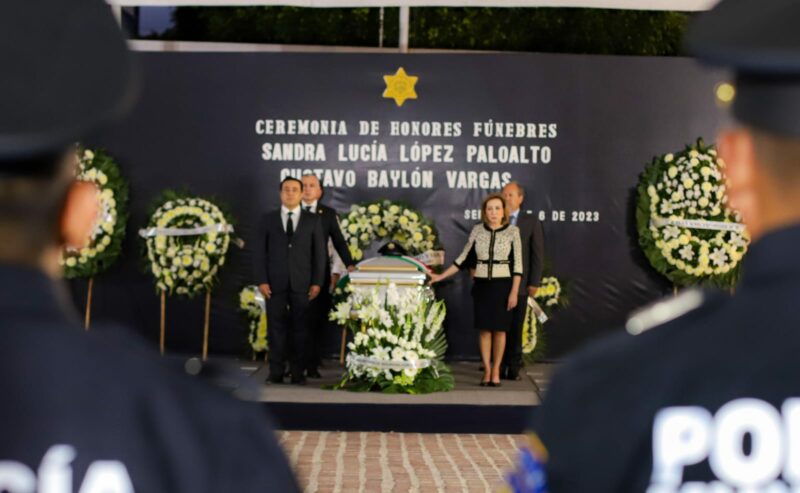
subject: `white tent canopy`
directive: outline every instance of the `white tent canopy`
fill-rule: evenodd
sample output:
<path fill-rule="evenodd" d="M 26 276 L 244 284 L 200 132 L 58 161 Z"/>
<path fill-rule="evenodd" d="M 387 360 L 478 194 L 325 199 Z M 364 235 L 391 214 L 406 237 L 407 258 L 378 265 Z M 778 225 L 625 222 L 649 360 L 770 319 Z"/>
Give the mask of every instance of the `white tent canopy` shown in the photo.
<path fill-rule="evenodd" d="M 319 8 L 350 7 L 435 7 L 439 6 L 460 7 L 565 7 L 644 10 L 699 11 L 711 8 L 719 0 L 107 0 L 109 4 L 119 6 L 161 6 L 165 7 L 182 6 L 259 6 L 276 5 Z"/>

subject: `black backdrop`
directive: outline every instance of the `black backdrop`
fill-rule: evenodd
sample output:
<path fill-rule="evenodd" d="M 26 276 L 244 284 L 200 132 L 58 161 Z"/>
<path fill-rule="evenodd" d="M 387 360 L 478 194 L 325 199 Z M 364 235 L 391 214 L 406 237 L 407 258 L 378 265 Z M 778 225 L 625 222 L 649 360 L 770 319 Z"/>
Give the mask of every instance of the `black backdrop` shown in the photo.
<path fill-rule="evenodd" d="M 528 190 L 523 210 L 544 215 L 546 254 L 550 272 L 569 285 L 570 305 L 545 326 L 549 357 L 558 357 L 596 336 L 621 326 L 629 311 L 672 290 L 648 266 L 637 248 L 633 216 L 634 191 L 639 173 L 654 155 L 677 150 L 700 136 L 712 141 L 721 118 L 713 102 L 713 87 L 719 78 L 686 59 L 527 54 L 445 55 L 278 54 L 227 53 L 142 53 L 143 87 L 139 104 L 124 121 L 89 138 L 86 145 L 106 148 L 118 160 L 131 186 L 131 217 L 122 261 L 95 281 L 94 321 L 122 321 L 156 344 L 158 335 L 159 301 L 149 275 L 143 272 L 142 243 L 136 235 L 154 198 L 165 188 L 180 188 L 225 202 L 237 218 L 237 231 L 251 246 L 250 235 L 261 212 L 278 206 L 278 181 L 289 170 L 341 170 L 337 176 L 355 177 L 355 186 L 329 182 L 324 201 L 342 211 L 358 201 L 386 198 L 411 203 L 436 224 L 450 263 L 458 254 L 474 221 L 472 212 L 491 189 L 458 188 L 470 180 L 459 172 L 485 172 L 484 179 L 519 180 Z M 233 249 L 212 300 L 211 354 L 245 354 L 246 323 L 236 311 L 238 289 L 251 282 L 251 249 Z M 447 329 L 451 358 L 470 358 L 477 355 L 468 279 L 462 275 L 437 289 L 448 305 Z M 194 354 L 201 348 L 203 301 L 172 298 L 167 301 L 167 349 Z M 344 120 L 348 135 L 263 135 L 267 120 L 301 120 Z M 290 142 L 324 145 L 325 161 L 263 160 L 263 145 Z M 386 87 L 383 76 L 394 74 L 400 66 L 416 78 L 417 100 L 408 100 L 400 107 L 381 95 Z M 459 122 L 459 136 L 391 135 L 392 122 Z M 495 154 L 524 146 L 528 160 L 538 145 L 537 163 L 499 163 L 468 161 L 470 145 Z M 338 144 L 384 144 L 387 160 L 340 162 Z M 537 137 L 475 136 L 475 128 L 505 122 L 535 125 Z M 452 162 L 400 162 L 401 145 L 407 157 L 414 145 L 439 145 Z M 417 171 L 433 182 L 430 188 L 403 187 L 403 182 L 370 183 L 370 172 L 403 171 L 409 184 Z M 359 135 L 359 121 L 378 121 L 379 135 Z M 75 281 L 72 288 L 78 307 L 84 302 L 85 281 Z M 337 330 L 330 328 L 330 351 L 337 352 Z M 564 221 L 552 220 L 562 210 Z"/>

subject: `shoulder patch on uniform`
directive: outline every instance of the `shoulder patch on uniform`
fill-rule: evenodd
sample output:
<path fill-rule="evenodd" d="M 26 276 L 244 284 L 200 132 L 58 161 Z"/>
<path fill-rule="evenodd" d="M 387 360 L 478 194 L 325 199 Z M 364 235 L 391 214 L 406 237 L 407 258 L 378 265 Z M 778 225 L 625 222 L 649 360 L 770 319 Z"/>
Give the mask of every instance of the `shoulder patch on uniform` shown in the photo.
<path fill-rule="evenodd" d="M 637 335 L 648 330 L 676 319 L 702 306 L 705 300 L 705 296 L 702 290 L 696 289 L 691 289 L 683 292 L 678 296 L 661 300 L 636 311 L 631 315 L 626 324 L 626 330 L 633 335 Z"/>

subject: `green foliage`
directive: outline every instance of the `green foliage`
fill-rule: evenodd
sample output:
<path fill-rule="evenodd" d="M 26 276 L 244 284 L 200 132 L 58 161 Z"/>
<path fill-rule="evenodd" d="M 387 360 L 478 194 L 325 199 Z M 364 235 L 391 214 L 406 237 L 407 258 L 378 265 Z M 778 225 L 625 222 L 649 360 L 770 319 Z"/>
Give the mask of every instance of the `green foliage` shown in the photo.
<path fill-rule="evenodd" d="M 639 55 L 675 55 L 680 53 L 680 41 L 685 30 L 687 15 L 681 13 L 620 10 L 549 8 L 421 8 L 411 10 L 409 45 L 415 48 L 430 48 L 572 53 Z"/>
<path fill-rule="evenodd" d="M 681 42 L 689 17 L 687 13 L 674 12 L 557 8 L 414 8 L 410 10 L 409 43 L 411 48 L 481 50 L 667 56 L 681 54 Z M 175 27 L 162 36 L 167 39 L 209 41 L 350 46 L 378 46 L 380 24 L 378 8 L 329 9 L 286 7 L 186 7 L 177 9 L 174 15 Z M 383 46 L 397 46 L 399 8 L 385 8 Z"/>
<path fill-rule="evenodd" d="M 354 9 L 330 8 L 266 7 L 187 7 L 176 9 L 174 15 L 175 27 L 164 34 L 163 38 L 185 40 L 233 42 L 320 45 L 369 46 L 378 46 L 380 22 L 379 9 L 358 8 Z M 384 20 L 384 40 L 389 42 L 389 46 L 397 46 L 399 9 L 385 9 Z"/>

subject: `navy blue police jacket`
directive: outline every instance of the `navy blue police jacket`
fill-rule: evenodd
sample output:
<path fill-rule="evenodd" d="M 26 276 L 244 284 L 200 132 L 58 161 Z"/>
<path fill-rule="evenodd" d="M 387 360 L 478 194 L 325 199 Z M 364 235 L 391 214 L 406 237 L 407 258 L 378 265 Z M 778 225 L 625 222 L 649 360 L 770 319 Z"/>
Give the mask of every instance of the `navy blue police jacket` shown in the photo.
<path fill-rule="evenodd" d="M 63 287 L 37 270 L 0 264 L 0 491 L 50 493 L 125 493 L 230 492 L 298 491 L 295 479 L 271 429 L 270 423 L 259 409 L 166 368 L 159 359 L 135 339 L 100 328 L 86 334 L 68 304 Z"/>
<path fill-rule="evenodd" d="M 638 335 L 615 335 L 576 353 L 553 377 L 543 404 L 533 422 L 533 428 L 546 448 L 548 491 L 553 492 L 637 492 L 660 493 L 684 491 L 796 491 L 800 483 L 800 255 L 800 225 L 771 232 L 753 244 L 744 260 L 742 277 L 734 295 L 706 294 L 700 306 Z"/>

